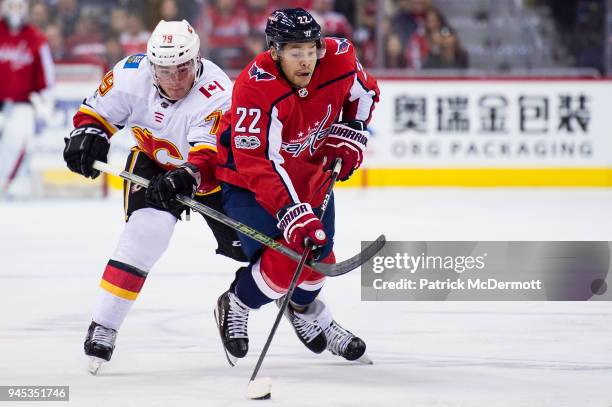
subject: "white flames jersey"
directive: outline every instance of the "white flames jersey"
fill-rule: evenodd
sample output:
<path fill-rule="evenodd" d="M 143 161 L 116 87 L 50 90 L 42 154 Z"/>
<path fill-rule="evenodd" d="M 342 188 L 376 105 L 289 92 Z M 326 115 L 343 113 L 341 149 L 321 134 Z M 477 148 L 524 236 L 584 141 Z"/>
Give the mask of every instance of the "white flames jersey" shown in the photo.
<path fill-rule="evenodd" d="M 166 169 L 171 169 L 187 160 L 189 152 L 207 148 L 216 151 L 216 135 L 223 113 L 230 107 L 232 88 L 232 84 L 228 76 L 216 65 L 210 61 L 201 58 L 201 67 L 202 71 L 188 95 L 174 103 L 160 96 L 154 84 L 153 75 L 146 55 L 139 54 L 127 57 L 115 65 L 112 71 L 107 73 L 95 93 L 84 101 L 74 119 L 75 126 L 94 123 L 102 126 L 110 137 L 119 130 L 126 127 L 133 137 L 138 148 Z"/>

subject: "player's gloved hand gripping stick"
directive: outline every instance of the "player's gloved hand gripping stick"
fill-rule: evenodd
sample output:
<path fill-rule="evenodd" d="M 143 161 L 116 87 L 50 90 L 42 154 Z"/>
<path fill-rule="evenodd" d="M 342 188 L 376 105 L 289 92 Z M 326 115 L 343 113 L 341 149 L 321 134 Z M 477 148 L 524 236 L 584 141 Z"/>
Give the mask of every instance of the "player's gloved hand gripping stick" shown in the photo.
<path fill-rule="evenodd" d="M 338 177 L 338 181 L 345 181 L 361 166 L 369 136 L 369 133 L 363 121 L 354 120 L 347 122 L 335 123 L 331 127 L 322 149 L 324 160 L 324 168 L 328 170 L 333 168 L 335 164 L 335 158 L 342 158 L 342 165 Z"/>
<path fill-rule="evenodd" d="M 232 218 L 186 196 L 181 195 L 177 195 L 176 200 L 193 209 L 232 228 L 241 233 L 292 259 L 299 263 L 302 259 L 301 255 L 266 235 L 249 226 L 237 221 Z M 338 263 L 332 264 L 319 263 L 312 261 L 305 262 L 307 265 L 316 271 L 326 276 L 334 277 L 345 274 L 360 266 L 374 256 L 385 245 L 385 236 L 381 235 L 363 250 L 348 259 Z M 93 168 L 100 171 L 114 175 L 141 186 L 147 188 L 149 184 L 149 180 L 100 161 L 94 161 Z M 323 201 L 325 206 L 327 201 Z"/>

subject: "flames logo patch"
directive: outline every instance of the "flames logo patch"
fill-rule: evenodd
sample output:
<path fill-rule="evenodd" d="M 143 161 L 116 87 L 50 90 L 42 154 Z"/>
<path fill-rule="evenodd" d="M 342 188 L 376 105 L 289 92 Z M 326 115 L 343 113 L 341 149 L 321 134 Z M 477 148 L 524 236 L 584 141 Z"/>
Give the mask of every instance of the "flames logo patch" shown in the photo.
<path fill-rule="evenodd" d="M 184 159 L 179 149 L 171 142 L 167 140 L 154 137 L 151 131 L 145 128 L 134 126 L 131 130 L 138 144 L 139 148 L 145 152 L 150 157 L 168 169 L 172 168 L 183 163 Z"/>

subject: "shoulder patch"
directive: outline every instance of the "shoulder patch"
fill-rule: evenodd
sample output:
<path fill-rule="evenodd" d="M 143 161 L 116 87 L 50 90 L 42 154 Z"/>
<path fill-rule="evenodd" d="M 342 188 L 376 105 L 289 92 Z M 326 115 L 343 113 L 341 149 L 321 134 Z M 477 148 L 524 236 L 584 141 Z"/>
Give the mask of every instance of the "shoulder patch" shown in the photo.
<path fill-rule="evenodd" d="M 256 63 L 254 62 L 250 68 L 249 71 L 249 75 L 250 79 L 256 78 L 254 79 L 257 81 L 269 81 L 274 80 L 277 78 L 275 76 L 259 67 L 258 67 Z"/>
<path fill-rule="evenodd" d="M 124 64 L 123 69 L 129 68 L 138 68 L 140 63 L 145 56 L 145 54 L 136 54 L 128 57 Z"/>
<path fill-rule="evenodd" d="M 110 90 L 113 86 L 114 82 L 113 73 L 112 69 L 111 71 L 107 72 L 103 78 L 97 90 L 97 93 L 102 97 L 106 95 Z M 94 97 L 96 96 L 95 94 Z"/>
<path fill-rule="evenodd" d="M 339 55 L 348 52 L 348 51 L 350 47 L 350 43 L 347 39 L 343 38 L 332 38 L 337 44 L 337 49 L 335 53 L 335 55 Z"/>
<path fill-rule="evenodd" d="M 219 82 L 215 80 L 206 83 L 198 89 L 206 98 L 210 98 L 213 95 L 219 92 L 221 92 L 225 90 Z"/>

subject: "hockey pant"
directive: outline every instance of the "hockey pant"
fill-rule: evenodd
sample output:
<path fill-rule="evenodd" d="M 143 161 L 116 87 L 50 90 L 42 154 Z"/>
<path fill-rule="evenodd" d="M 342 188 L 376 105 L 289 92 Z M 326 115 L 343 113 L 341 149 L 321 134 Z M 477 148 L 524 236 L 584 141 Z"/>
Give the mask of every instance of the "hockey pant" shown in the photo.
<path fill-rule="evenodd" d="M 248 237 L 239 233 L 243 250 L 250 262 L 250 266 L 239 269 L 232 285 L 232 289 L 241 301 L 246 305 L 254 309 L 283 296 L 287 291 L 297 266 L 296 262 Z M 223 205 L 226 212 L 229 216 L 247 225 L 252 227 L 284 244 L 281 231 L 276 227 L 277 220 L 260 205 L 251 191 L 228 184 L 222 182 Z M 306 266 L 299 277 L 297 287 L 291 299 L 293 303 L 300 305 L 308 305 L 314 300 L 324 285 L 326 277 Z M 328 243 L 314 252 L 314 259 L 320 262 L 329 263 L 334 263 L 333 243 L 335 218 L 334 209 L 334 199 L 332 194 L 323 223 L 328 239 Z M 313 211 L 318 215 L 321 211 L 317 208 Z"/>

